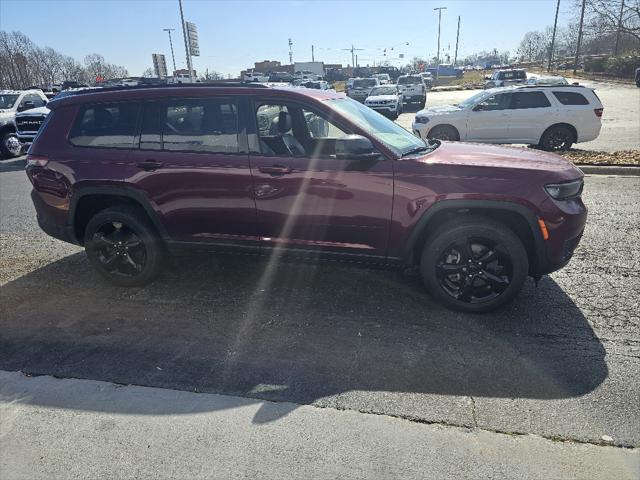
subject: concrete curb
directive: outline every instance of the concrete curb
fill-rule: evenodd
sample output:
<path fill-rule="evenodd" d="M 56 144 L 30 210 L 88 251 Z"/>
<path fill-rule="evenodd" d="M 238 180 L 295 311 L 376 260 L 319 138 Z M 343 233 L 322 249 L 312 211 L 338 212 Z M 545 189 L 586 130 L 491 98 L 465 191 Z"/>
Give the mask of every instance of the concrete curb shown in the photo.
<path fill-rule="evenodd" d="M 635 176 L 640 176 L 640 166 L 631 166 L 609 165 L 578 165 L 577 166 L 584 174 L 595 175 L 612 175 Z"/>

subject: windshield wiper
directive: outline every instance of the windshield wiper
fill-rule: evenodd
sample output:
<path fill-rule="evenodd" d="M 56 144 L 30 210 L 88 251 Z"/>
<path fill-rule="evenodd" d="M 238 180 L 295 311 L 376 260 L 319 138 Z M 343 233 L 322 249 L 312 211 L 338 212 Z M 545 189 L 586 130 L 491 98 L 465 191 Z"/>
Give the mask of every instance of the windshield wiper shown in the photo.
<path fill-rule="evenodd" d="M 401 157 L 404 157 L 412 154 L 419 153 L 425 151 L 432 151 L 439 147 L 441 143 L 438 139 L 427 139 L 427 143 L 426 146 L 422 146 L 414 148 L 402 154 Z"/>

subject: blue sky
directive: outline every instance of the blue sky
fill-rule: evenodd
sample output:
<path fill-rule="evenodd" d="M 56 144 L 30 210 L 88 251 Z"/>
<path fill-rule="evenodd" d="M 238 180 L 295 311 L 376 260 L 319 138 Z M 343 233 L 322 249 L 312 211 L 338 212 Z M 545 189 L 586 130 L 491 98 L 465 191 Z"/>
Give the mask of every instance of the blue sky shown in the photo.
<path fill-rule="evenodd" d="M 361 66 L 384 60 L 383 49 L 393 47 L 396 61 L 398 52 L 406 57 L 435 55 L 437 42 L 437 12 L 432 11 L 435 6 L 444 6 L 442 26 L 442 47 L 454 52 L 457 17 L 461 16 L 460 56 L 494 48 L 515 52 L 523 34 L 528 30 L 541 29 L 553 23 L 556 0 L 527 0 L 351 1 L 231 1 L 183 0 L 185 20 L 196 23 L 199 30 L 201 57 L 194 57 L 194 66 L 200 73 L 207 69 L 234 74 L 258 61 L 268 59 L 288 63 L 288 38 L 292 38 L 294 61 L 310 61 L 311 45 L 315 45 L 316 59 L 331 63 L 351 63 L 350 53 L 341 49 L 354 45 L 365 50 L 358 52 Z M 88 53 L 100 53 L 110 62 L 125 66 L 131 75 L 138 75 L 151 66 L 151 53 L 165 53 L 171 69 L 169 42 L 164 28 L 174 28 L 174 46 L 178 68 L 186 66 L 184 44 L 180 27 L 178 0 L 0 0 L 0 29 L 22 31 L 40 46 L 50 46 L 81 61 Z M 572 14 L 571 0 L 562 0 L 560 24 Z"/>

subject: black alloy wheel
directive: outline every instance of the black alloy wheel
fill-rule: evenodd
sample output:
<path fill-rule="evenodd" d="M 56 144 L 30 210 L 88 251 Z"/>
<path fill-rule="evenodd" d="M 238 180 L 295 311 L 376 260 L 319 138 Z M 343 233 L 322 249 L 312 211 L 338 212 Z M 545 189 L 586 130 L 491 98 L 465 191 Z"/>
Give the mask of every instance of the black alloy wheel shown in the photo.
<path fill-rule="evenodd" d="M 521 289 L 529 271 L 528 254 L 522 242 L 516 234 L 505 225 L 490 218 L 473 215 L 465 215 L 451 220 L 439 227 L 427 241 L 423 250 L 420 266 L 421 274 L 426 287 L 433 297 L 448 307 L 460 311 L 481 313 L 491 311 L 514 298 Z"/>
<path fill-rule="evenodd" d="M 102 276 L 112 283 L 121 286 L 140 286 L 148 283 L 156 277 L 161 270 L 164 256 L 164 247 L 143 210 L 128 206 L 114 206 L 106 209 L 98 213 L 89 221 L 85 230 L 84 241 L 85 250 L 90 262 L 98 272 Z"/>

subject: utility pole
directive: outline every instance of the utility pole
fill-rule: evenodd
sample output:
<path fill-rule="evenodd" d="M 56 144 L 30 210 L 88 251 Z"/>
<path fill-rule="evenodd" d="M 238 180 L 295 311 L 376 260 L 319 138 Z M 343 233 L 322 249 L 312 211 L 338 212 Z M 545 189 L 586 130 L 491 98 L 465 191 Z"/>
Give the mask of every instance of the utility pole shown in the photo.
<path fill-rule="evenodd" d="M 575 56 L 574 63 L 573 74 L 576 74 L 578 61 L 580 50 L 582 38 L 583 27 L 585 8 L 586 4 L 586 0 L 582 0 L 581 14 L 579 28 L 577 43 Z"/>
<path fill-rule="evenodd" d="M 293 46 L 292 40 L 290 37 L 288 40 L 289 52 L 289 54 L 290 64 L 293 65 L 293 61 L 292 44 Z"/>
<path fill-rule="evenodd" d="M 552 37 L 549 54 L 548 65 L 548 72 L 550 72 L 551 71 L 553 55 L 555 45 L 555 41 L 557 28 L 558 14 L 559 12 L 560 0 L 557 0 L 557 4 L 556 9 L 554 25 Z"/>
<path fill-rule="evenodd" d="M 617 56 L 619 51 L 620 38 L 621 34 L 622 20 L 624 10 L 625 2 L 626 1 L 622 0 L 621 5 L 621 7 L 619 17 L 617 33 L 615 46 L 614 55 L 615 56 Z"/>
<path fill-rule="evenodd" d="M 314 44 L 313 46 L 312 44 L 311 49 L 312 62 L 315 62 L 314 53 Z"/>
<path fill-rule="evenodd" d="M 176 67 L 174 51 L 172 43 L 172 39 L 171 32 L 175 30 L 176 29 L 170 28 L 166 28 L 162 30 L 165 31 L 169 34 L 170 45 L 172 57 L 174 73 L 176 71 L 177 67 Z"/>
<path fill-rule="evenodd" d="M 437 54 L 436 58 L 437 58 L 436 72 L 435 85 L 437 85 L 438 77 L 439 73 L 440 57 L 440 46 L 441 24 L 441 14 L 442 10 L 447 9 L 447 7 L 437 7 L 432 10 L 436 11 L 437 9 L 439 18 L 438 27 Z"/>
<path fill-rule="evenodd" d="M 189 73 L 190 82 L 193 83 L 193 70 L 191 60 L 191 56 L 189 48 L 189 45 L 187 37 L 186 27 L 183 14 L 182 0 L 178 0 L 179 2 L 180 11 L 181 19 L 183 34 L 185 45 L 185 49 L 187 62 L 187 66 Z"/>
<path fill-rule="evenodd" d="M 458 47 L 459 43 L 460 23 L 461 16 L 458 16 L 458 23 L 457 30 L 456 43 L 453 66 L 455 67 L 457 64 Z"/>
<path fill-rule="evenodd" d="M 349 49 L 342 49 L 342 50 L 351 52 L 352 60 L 352 68 L 354 68 L 356 67 L 357 59 L 354 52 L 357 51 L 361 51 L 365 49 L 362 49 L 356 48 L 352 45 L 353 46 Z"/>

